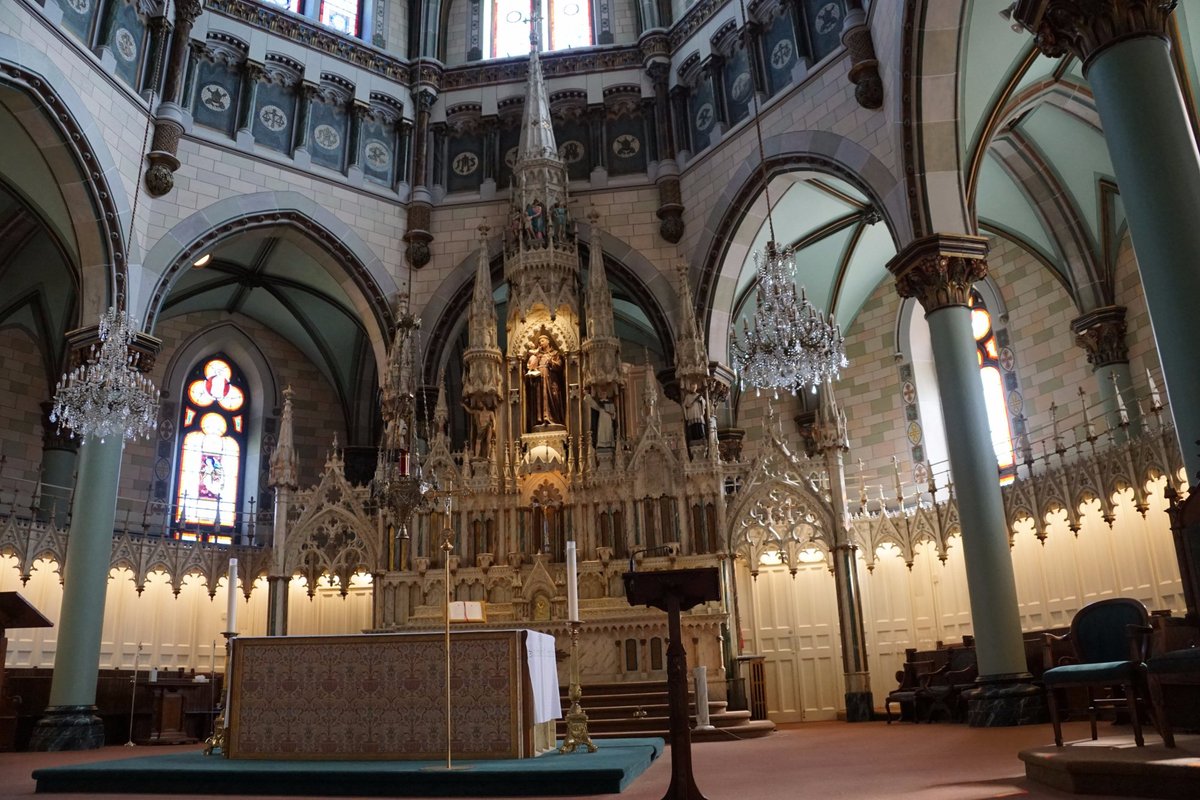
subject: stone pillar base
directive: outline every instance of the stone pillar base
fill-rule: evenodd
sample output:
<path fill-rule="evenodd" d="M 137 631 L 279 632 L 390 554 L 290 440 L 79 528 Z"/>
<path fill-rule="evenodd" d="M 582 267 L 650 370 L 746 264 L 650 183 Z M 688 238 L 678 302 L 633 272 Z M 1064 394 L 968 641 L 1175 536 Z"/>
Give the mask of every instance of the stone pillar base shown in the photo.
<path fill-rule="evenodd" d="M 871 692 L 846 692 L 844 696 L 846 707 L 846 722 L 870 722 L 873 718 L 873 697 Z"/>
<path fill-rule="evenodd" d="M 104 746 L 105 738 L 103 722 L 96 714 L 97 707 L 93 705 L 50 706 L 35 725 L 30 742 L 29 750 L 43 752 L 99 749 Z"/>
<path fill-rule="evenodd" d="M 1044 696 L 1042 690 L 1030 683 L 1011 680 L 991 683 L 963 692 L 968 702 L 968 723 L 970 727 L 1003 727 L 1045 723 L 1048 719 Z"/>

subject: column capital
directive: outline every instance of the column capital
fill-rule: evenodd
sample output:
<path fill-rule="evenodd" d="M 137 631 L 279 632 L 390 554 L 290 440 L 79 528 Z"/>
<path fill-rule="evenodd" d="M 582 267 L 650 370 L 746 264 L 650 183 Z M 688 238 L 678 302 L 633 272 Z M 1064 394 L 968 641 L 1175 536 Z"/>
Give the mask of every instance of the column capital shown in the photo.
<path fill-rule="evenodd" d="M 912 241 L 886 265 L 895 278 L 897 291 L 903 298 L 916 297 L 928 314 L 948 306 L 967 306 L 971 285 L 987 276 L 988 271 L 986 261 L 988 242 L 986 237 L 962 234 L 936 234 Z"/>
<path fill-rule="evenodd" d="M 1086 352 L 1089 364 L 1095 369 L 1114 364 L 1127 364 L 1129 360 L 1126 336 L 1126 307 L 1113 305 L 1097 308 L 1082 315 L 1071 321 L 1071 328 L 1075 336 L 1075 343 Z"/>
<path fill-rule="evenodd" d="M 1010 10 L 1015 24 L 1034 34 L 1036 45 L 1045 56 L 1056 58 L 1069 53 L 1083 60 L 1085 75 L 1089 60 L 1109 46 L 1127 39 L 1148 36 L 1167 38 L 1167 20 L 1177 4 L 1176 0 L 1017 0 Z"/>
<path fill-rule="evenodd" d="M 176 0 L 176 20 L 179 25 L 185 23 L 190 27 L 204 10 L 204 0 Z"/>
<path fill-rule="evenodd" d="M 92 326 L 76 329 L 65 334 L 68 353 L 67 371 L 82 364 L 91 353 L 91 348 L 100 342 L 98 326 Z M 155 337 L 137 330 L 127 349 L 133 358 L 132 365 L 139 373 L 146 374 L 153 370 L 156 358 L 162 347 L 162 341 Z"/>

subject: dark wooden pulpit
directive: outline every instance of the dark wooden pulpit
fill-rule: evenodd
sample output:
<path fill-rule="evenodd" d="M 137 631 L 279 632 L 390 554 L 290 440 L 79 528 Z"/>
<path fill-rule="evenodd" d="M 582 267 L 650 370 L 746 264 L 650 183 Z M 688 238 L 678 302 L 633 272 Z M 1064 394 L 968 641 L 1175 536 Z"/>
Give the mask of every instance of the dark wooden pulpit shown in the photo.
<path fill-rule="evenodd" d="M 6 631 L 11 628 L 53 627 L 53 623 L 33 607 L 16 591 L 0 592 L 0 751 L 9 751 L 13 749 L 16 729 L 17 715 L 5 686 L 5 661 L 7 650 Z"/>
<path fill-rule="evenodd" d="M 635 606 L 643 605 L 660 609 L 668 613 L 669 643 L 667 652 L 669 715 L 671 742 L 672 778 L 664 800 L 706 800 L 694 783 L 690 745 L 690 730 L 688 708 L 688 682 L 686 652 L 682 641 L 680 613 L 704 602 L 719 600 L 721 596 L 718 568 L 702 568 L 641 572 L 626 572 L 623 576 L 628 603 Z"/>

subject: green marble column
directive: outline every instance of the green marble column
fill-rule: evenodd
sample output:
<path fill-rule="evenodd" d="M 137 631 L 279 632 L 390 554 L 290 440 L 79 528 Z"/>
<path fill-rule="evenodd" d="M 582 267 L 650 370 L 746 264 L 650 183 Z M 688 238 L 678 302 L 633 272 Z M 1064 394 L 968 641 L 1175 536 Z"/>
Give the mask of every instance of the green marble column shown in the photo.
<path fill-rule="evenodd" d="M 1077 3 L 1064 0 L 1021 0 L 1014 9 L 1013 20 L 1033 32 L 1044 54 L 1055 58 L 1069 53 L 1079 58 L 1094 96 L 1128 221 L 1174 421 L 1190 481 L 1194 483 L 1200 470 L 1200 453 L 1194 443 L 1200 436 L 1200 373 L 1194 361 L 1195 300 L 1200 294 L 1200 226 L 1187 220 L 1200 206 L 1200 157 L 1170 53 L 1167 25 L 1173 6 L 1157 0 L 1113 0 L 1078 13 Z"/>
<path fill-rule="evenodd" d="M 53 519 L 61 526 L 68 517 L 70 493 L 73 484 L 79 444 L 65 431 L 60 432 L 57 423 L 49 420 L 52 403 L 41 403 L 43 432 L 43 448 L 40 474 L 41 492 L 39 511 L 41 520 Z"/>
<path fill-rule="evenodd" d="M 1041 721 L 1040 695 L 1028 680 L 1015 583 L 994 449 L 992 443 L 967 301 L 972 284 L 986 277 L 987 238 L 963 235 L 935 235 L 913 242 L 888 264 L 902 297 L 916 297 L 924 307 L 929 325 L 948 448 L 950 469 L 959 513 L 979 676 L 982 688 L 971 698 L 969 721 L 974 726 L 1012 725 Z"/>
<path fill-rule="evenodd" d="M 88 438 L 80 448 L 78 473 L 72 507 L 72 521 L 63 571 L 63 597 L 56 637 L 57 641 L 49 705 L 44 716 L 36 724 L 29 747 L 39 751 L 95 749 L 104 745 L 103 723 L 94 713 L 106 590 L 109 572 L 123 444 L 121 438 L 113 437 L 104 441 Z"/>

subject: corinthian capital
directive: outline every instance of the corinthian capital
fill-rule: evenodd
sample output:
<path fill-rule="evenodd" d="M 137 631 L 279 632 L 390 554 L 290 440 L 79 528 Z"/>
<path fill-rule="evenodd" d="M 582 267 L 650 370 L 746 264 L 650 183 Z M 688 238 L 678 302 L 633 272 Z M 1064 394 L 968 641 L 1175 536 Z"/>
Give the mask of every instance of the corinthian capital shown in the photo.
<path fill-rule="evenodd" d="M 204 0 L 176 0 L 176 23 L 179 24 L 185 22 L 190 26 L 199 17 L 203 10 L 204 6 Z"/>
<path fill-rule="evenodd" d="M 1128 363 L 1129 359 L 1126 338 L 1126 307 L 1113 305 L 1099 308 L 1082 315 L 1071 322 L 1076 344 L 1085 350 L 1089 363 L 1096 369 L 1116 363 Z"/>
<path fill-rule="evenodd" d="M 1017 0 L 1011 8 L 1012 20 L 1035 35 L 1036 46 L 1047 56 L 1057 58 L 1069 53 L 1085 62 L 1109 45 L 1124 39 L 1141 36 L 1167 36 L 1167 19 L 1177 4 L 1177 0 Z"/>
<path fill-rule="evenodd" d="M 985 237 L 960 234 L 937 234 L 913 241 L 887 264 L 887 268 L 895 277 L 897 290 L 901 297 L 916 297 L 927 314 L 946 306 L 967 305 L 972 285 L 987 276 L 986 258 L 988 243 Z"/>

